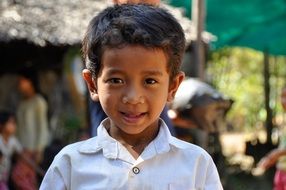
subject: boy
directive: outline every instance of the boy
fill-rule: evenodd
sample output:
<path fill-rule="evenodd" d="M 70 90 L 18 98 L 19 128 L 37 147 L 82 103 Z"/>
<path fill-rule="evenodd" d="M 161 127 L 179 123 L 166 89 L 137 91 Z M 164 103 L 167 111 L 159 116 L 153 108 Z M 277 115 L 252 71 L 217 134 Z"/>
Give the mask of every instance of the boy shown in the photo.
<path fill-rule="evenodd" d="M 99 102 L 97 101 L 90 101 L 90 115 L 97 115 L 94 117 L 90 117 L 91 125 L 91 137 L 96 136 L 97 132 L 97 128 L 103 119 L 105 119 L 107 116 L 104 112 Z M 160 4 L 160 0 L 113 0 L 113 3 L 116 4 L 127 4 L 125 3 L 133 4 L 137 4 L 141 3 L 148 4 L 156 6 L 159 6 Z M 160 116 L 164 121 L 167 125 L 172 135 L 176 136 L 175 130 L 173 124 L 171 120 L 168 116 L 168 109 L 166 105 Z"/>
<path fill-rule="evenodd" d="M 55 158 L 42 182 L 40 189 L 44 190 L 53 189 L 110 189 L 135 190 L 146 189 L 150 190 L 159 189 L 175 189 L 179 190 L 190 189 L 198 189 L 221 190 L 222 188 L 216 168 L 210 156 L 203 150 L 196 146 L 172 137 L 166 125 L 159 117 L 167 101 L 172 101 L 177 89 L 184 78 L 184 74 L 179 69 L 185 46 L 185 40 L 183 30 L 172 15 L 160 8 L 146 5 L 126 5 L 110 7 L 104 10 L 91 21 L 83 41 L 83 54 L 87 69 L 83 70 L 83 76 L 88 86 L 92 100 L 100 102 L 108 117 L 98 126 L 98 136 L 91 139 L 70 145 L 64 148 Z"/>

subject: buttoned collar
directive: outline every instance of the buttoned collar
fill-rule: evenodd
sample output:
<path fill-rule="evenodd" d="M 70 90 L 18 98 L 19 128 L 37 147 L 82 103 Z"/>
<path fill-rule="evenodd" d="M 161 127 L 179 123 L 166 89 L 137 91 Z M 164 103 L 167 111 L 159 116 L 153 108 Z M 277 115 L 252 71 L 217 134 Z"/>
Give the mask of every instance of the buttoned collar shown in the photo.
<path fill-rule="evenodd" d="M 116 140 L 109 135 L 106 129 L 109 125 L 109 120 L 108 118 L 104 120 L 103 120 L 99 127 L 98 126 L 97 132 L 98 136 L 87 140 L 83 142 L 79 149 L 78 149 L 80 153 L 85 154 L 93 154 L 102 151 L 103 155 L 107 158 L 112 159 L 118 159 L 122 156 L 121 151 L 123 146 Z M 157 136 L 145 149 L 137 160 L 136 162 L 140 162 L 140 161 L 148 159 L 156 155 L 157 154 L 161 154 L 170 150 L 170 143 L 172 143 L 172 137 L 164 121 L 160 119 L 160 127 L 159 132 Z"/>

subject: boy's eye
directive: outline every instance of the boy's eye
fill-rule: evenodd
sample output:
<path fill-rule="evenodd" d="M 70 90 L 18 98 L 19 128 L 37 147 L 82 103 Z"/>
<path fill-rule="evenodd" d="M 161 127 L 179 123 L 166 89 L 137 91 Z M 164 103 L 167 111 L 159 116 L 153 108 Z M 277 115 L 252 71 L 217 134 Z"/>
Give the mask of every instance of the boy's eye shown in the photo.
<path fill-rule="evenodd" d="M 123 80 L 119 78 L 112 78 L 107 80 L 108 83 L 117 84 L 123 84 Z"/>
<path fill-rule="evenodd" d="M 147 84 L 153 84 L 157 83 L 157 81 L 153 79 L 149 78 L 150 79 L 146 79 L 145 82 Z"/>

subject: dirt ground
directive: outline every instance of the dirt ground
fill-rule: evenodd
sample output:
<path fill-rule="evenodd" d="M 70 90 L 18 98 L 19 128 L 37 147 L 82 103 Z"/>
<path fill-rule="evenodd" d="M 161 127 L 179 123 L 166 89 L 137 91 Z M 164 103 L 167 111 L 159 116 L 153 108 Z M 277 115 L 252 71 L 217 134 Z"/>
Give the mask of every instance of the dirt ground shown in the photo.
<path fill-rule="evenodd" d="M 220 140 L 222 145 L 222 152 L 225 157 L 225 161 L 224 166 L 217 165 L 222 181 L 225 190 L 272 190 L 272 187 L 275 170 L 275 166 L 263 174 L 264 175 L 256 176 L 252 175 L 253 168 L 255 168 L 255 161 L 252 156 L 245 155 L 246 146 L 245 142 L 253 138 L 251 135 L 243 133 L 225 133 L 220 136 Z M 265 134 L 260 134 L 259 139 L 260 137 L 262 142 Z"/>

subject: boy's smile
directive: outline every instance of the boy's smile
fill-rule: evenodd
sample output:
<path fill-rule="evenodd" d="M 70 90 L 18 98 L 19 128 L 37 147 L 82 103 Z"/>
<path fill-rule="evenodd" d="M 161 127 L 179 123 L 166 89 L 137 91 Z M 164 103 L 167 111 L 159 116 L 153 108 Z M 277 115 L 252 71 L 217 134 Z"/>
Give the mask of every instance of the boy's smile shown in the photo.
<path fill-rule="evenodd" d="M 157 134 L 159 125 L 159 116 L 168 100 L 171 100 L 184 75 L 179 75 L 175 78 L 174 82 L 170 83 L 170 77 L 167 68 L 167 58 L 163 50 L 152 48 L 148 49 L 141 46 L 132 45 L 128 45 L 121 48 L 107 48 L 102 55 L 101 68 L 97 78 L 91 81 L 84 76 L 90 88 L 92 96 L 94 100 L 98 98 L 105 112 L 110 119 L 110 133 L 117 139 L 121 139 L 126 135 L 139 140 L 148 137 L 153 137 Z"/>
<path fill-rule="evenodd" d="M 123 118 L 126 122 L 131 123 L 135 123 L 140 119 L 144 117 L 147 113 L 135 113 L 129 112 L 131 113 L 125 112 L 121 112 L 123 116 Z"/>

